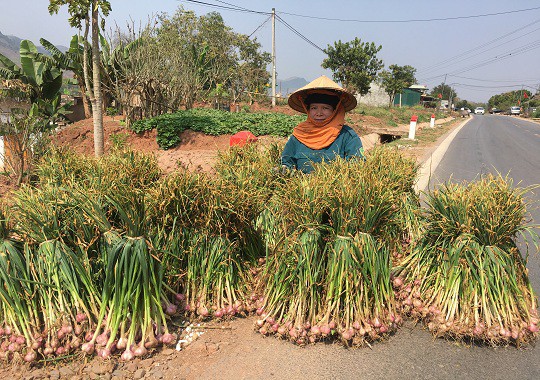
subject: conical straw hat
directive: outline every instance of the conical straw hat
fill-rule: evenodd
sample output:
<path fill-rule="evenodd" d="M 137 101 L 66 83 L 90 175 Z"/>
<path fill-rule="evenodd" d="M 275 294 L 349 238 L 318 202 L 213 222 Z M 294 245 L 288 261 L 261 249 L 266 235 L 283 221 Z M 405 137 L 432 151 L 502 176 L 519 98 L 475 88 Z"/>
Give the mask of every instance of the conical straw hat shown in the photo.
<path fill-rule="evenodd" d="M 338 95 L 342 94 L 342 104 L 347 112 L 356 107 L 357 101 L 355 97 L 329 78 L 323 75 L 301 88 L 297 90 L 289 96 L 288 101 L 289 106 L 295 110 L 304 113 L 306 112 L 302 104 L 303 102 L 310 93 L 316 93 L 318 89 L 325 90 L 335 91 L 337 96 Z"/>

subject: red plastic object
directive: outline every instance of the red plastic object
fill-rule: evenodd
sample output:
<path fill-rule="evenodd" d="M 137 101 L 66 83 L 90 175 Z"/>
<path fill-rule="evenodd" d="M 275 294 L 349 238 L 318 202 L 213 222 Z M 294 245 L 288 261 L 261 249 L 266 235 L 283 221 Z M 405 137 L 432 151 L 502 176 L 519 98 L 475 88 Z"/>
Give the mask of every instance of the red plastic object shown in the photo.
<path fill-rule="evenodd" d="M 252 143 L 257 141 L 257 137 L 250 132 L 248 131 L 240 131 L 230 137 L 230 146 L 243 146 L 249 143 Z"/>
<path fill-rule="evenodd" d="M 418 118 L 418 116 L 416 115 L 412 115 L 411 120 L 409 121 L 413 122 L 417 122 Z"/>

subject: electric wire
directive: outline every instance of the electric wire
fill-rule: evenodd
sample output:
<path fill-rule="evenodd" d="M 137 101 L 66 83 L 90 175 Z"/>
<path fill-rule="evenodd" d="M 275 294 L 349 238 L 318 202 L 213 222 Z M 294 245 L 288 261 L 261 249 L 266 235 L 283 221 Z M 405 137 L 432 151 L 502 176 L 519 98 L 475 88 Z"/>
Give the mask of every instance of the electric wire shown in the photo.
<path fill-rule="evenodd" d="M 509 80 L 503 80 L 483 79 L 475 78 L 459 76 L 457 75 L 451 75 L 456 78 L 463 79 L 478 81 L 484 82 L 503 83 L 513 83 L 520 82 L 518 83 L 524 82 L 522 83 L 531 82 L 538 83 L 540 80 L 539 78 L 535 79 L 529 79 Z"/>
<path fill-rule="evenodd" d="M 462 83 L 453 83 L 450 85 L 455 85 L 469 88 L 484 88 L 488 89 L 499 88 L 509 88 L 524 87 L 533 88 L 534 90 L 535 87 L 530 86 L 522 84 L 506 85 L 496 86 L 492 86 L 474 85 Z"/>
<path fill-rule="evenodd" d="M 393 20 L 370 20 L 348 19 L 331 18 L 323 17 L 310 16 L 293 13 L 283 12 L 278 12 L 281 14 L 285 14 L 293 16 L 314 19 L 332 21 L 348 22 L 365 23 L 403 23 L 422 22 L 445 21 L 476 18 L 484 17 L 497 16 L 530 11 L 539 10 L 540 7 L 534 7 L 523 9 L 490 13 L 474 15 L 460 16 L 439 18 L 421 19 Z"/>
<path fill-rule="evenodd" d="M 453 71 L 448 73 L 450 75 L 458 74 L 473 70 L 487 65 L 493 63 L 512 57 L 534 50 L 540 47 L 540 39 L 533 42 L 523 46 L 517 48 L 508 52 L 503 55 L 494 57 L 481 62 L 475 63 L 467 67 Z"/>
<path fill-rule="evenodd" d="M 493 63 L 525 53 L 540 47 L 540 40 L 537 40 L 522 46 L 513 49 L 508 51 L 504 54 L 489 58 L 483 61 L 477 62 L 463 68 L 457 69 L 453 71 L 448 72 L 444 74 L 432 76 L 428 78 L 423 78 L 419 77 L 419 81 L 424 82 L 430 82 L 434 79 L 449 75 L 453 76 L 479 68 L 487 65 Z"/>
<path fill-rule="evenodd" d="M 312 19 L 345 22 L 372 23 L 406 23 L 421 22 L 446 21 L 505 15 L 539 10 L 540 6 L 522 9 L 464 16 L 432 18 L 424 19 L 390 20 L 372 20 L 344 19 L 312 16 L 287 12 L 275 12 L 276 19 L 291 31 L 311 46 L 324 53 L 323 49 L 283 19 L 280 15 L 287 15 Z M 509 43 L 522 37 L 540 30 L 539 28 L 502 43 L 479 52 L 478 50 L 489 46 L 531 26 L 539 22 L 539 19 L 476 47 L 423 69 L 418 71 L 425 73 L 448 66 L 449 62 L 453 64 L 465 61 L 491 50 Z M 458 74 L 473 70 L 511 57 L 531 51 L 540 47 L 540 39 L 493 57 L 479 62 L 473 63 L 468 66 L 439 75 L 435 75 L 423 80 L 425 82 L 445 76 L 459 77 Z M 229 11 L 241 12 L 271 16 L 272 13 L 257 11 L 239 6 L 222 0 L 213 0 L 219 4 L 214 4 L 203 1 L 195 0 L 178 0 L 194 4 L 216 8 Z M 513 86 L 479 86 L 456 83 L 457 86 L 467 87 L 473 89 L 486 88 L 504 88 Z M 266 24 L 271 17 L 268 17 L 263 23 L 252 32 L 249 36 L 250 37 Z M 464 79 L 470 80 L 475 78 L 460 77 Z M 514 81 L 506 81 L 505 82 L 511 83 Z M 490 80 L 484 80 L 485 83 Z"/>
<path fill-rule="evenodd" d="M 326 54 L 324 50 L 320 47 L 314 43 L 298 31 L 284 20 L 280 17 L 281 16 L 276 15 L 276 19 L 277 19 L 281 22 L 288 28 L 301 38 L 306 42 L 322 52 Z"/>
<path fill-rule="evenodd" d="M 419 70 L 419 72 L 433 71 L 433 69 L 440 69 L 442 64 L 449 62 L 457 58 L 465 56 L 472 52 L 476 52 L 473 57 L 513 41 L 513 40 L 508 41 L 489 49 L 479 52 L 477 50 L 503 39 L 540 21 L 538 20 L 526 25 L 486 43 L 453 57 L 431 66 L 423 70 Z M 360 22 L 364 20 L 350 20 L 326 18 L 322 18 L 297 14 L 286 12 L 278 12 L 275 17 L 286 26 L 290 30 L 306 42 L 320 51 L 324 52 L 324 50 L 284 20 L 279 14 L 285 14 L 302 17 L 338 21 L 356 21 Z M 489 13 L 477 15 L 473 15 L 454 17 L 426 19 L 402 20 L 393 20 L 396 22 L 435 21 L 440 21 L 456 19 L 482 17 L 509 14 L 540 9 L 540 7 L 531 8 L 501 12 Z M 222 5 L 208 3 L 203 1 L 193 0 L 183 0 L 188 2 L 203 5 L 240 12 L 245 12 L 268 15 L 268 12 L 262 12 L 242 7 L 220 0 L 214 0 Z M 474 65 L 461 70 L 469 71 L 475 68 L 481 67 L 497 60 L 497 59 L 474 64 Z M 472 57 L 467 58 L 463 58 L 457 62 L 461 62 Z M 375 22 L 378 20 L 369 20 L 369 22 Z M 526 35 L 532 33 L 538 29 L 525 34 Z M 387 22 L 392 20 L 384 20 L 383 22 Z M 258 30 L 256 29 L 250 36 Z M 506 58 L 504 56 L 498 59 Z"/>
<path fill-rule="evenodd" d="M 180 0 L 178 1 L 191 3 L 215 8 L 220 9 L 239 12 L 250 13 L 267 15 L 271 14 L 268 12 L 262 12 L 239 7 L 234 5 L 235 6 L 228 6 L 208 3 L 206 2 L 195 0 Z"/>
<path fill-rule="evenodd" d="M 321 20 L 345 22 L 368 23 L 401 23 L 424 22 L 449 21 L 455 20 L 476 18 L 498 16 L 525 12 L 539 10 L 540 7 L 532 7 L 521 9 L 472 15 L 448 17 L 417 19 L 391 20 L 372 20 L 350 19 L 332 18 L 307 15 L 288 12 L 276 12 L 278 13 L 298 17 Z M 224 5 L 213 4 L 201 1 L 193 0 L 178 0 L 227 10 L 248 12 L 262 14 L 270 14 L 270 12 L 257 11 L 245 8 L 219 0 L 214 0 Z"/>
<path fill-rule="evenodd" d="M 433 71 L 436 69 L 441 70 L 452 65 L 454 65 L 461 62 L 469 60 L 472 58 L 485 53 L 496 48 L 504 45 L 514 41 L 521 38 L 523 36 L 519 36 L 515 38 L 498 45 L 491 48 L 480 51 L 478 53 L 471 55 L 468 57 L 457 60 L 450 63 L 444 64 L 438 67 L 427 71 Z M 540 28 L 539 28 L 524 35 L 530 34 L 536 31 L 540 30 Z"/>
<path fill-rule="evenodd" d="M 242 12 L 246 12 L 260 14 L 271 15 L 271 13 L 266 12 L 262 12 L 256 11 L 218 0 L 214 0 L 225 5 L 213 4 L 201 1 L 195 0 L 182 0 L 184 1 L 201 5 L 211 6 L 212 7 L 234 11 Z M 276 14 L 275 16 L 277 20 L 278 20 L 290 30 L 302 39 L 309 44 L 324 53 L 324 50 L 305 36 L 292 26 L 284 20 L 280 16 Z M 262 25 L 268 21 L 267 19 L 263 24 L 252 33 L 249 37 L 257 31 Z"/>
<path fill-rule="evenodd" d="M 422 81 L 428 81 L 432 79 L 446 75 L 453 75 L 466 72 L 478 68 L 485 66 L 489 64 L 497 62 L 501 60 L 509 58 L 513 56 L 533 50 L 539 47 L 540 40 L 537 40 L 522 47 L 511 50 L 501 55 L 489 58 L 483 61 L 477 62 L 463 68 L 452 71 L 447 72 L 446 74 L 434 76 L 427 79 L 422 79 Z M 441 69 L 445 67 L 446 66 L 441 66 Z M 461 62 L 465 60 L 461 60 L 457 62 Z"/>
<path fill-rule="evenodd" d="M 434 69 L 438 69 L 442 66 L 449 62 L 455 63 L 456 59 L 466 56 L 471 53 L 476 53 L 469 57 L 469 58 L 503 45 L 510 42 L 523 37 L 536 31 L 540 29 L 536 29 L 530 32 L 520 35 L 517 37 L 501 44 L 495 46 L 495 47 L 478 52 L 478 50 L 488 46 L 509 36 L 522 30 L 539 22 L 540 22 L 540 19 L 533 22 L 523 26 L 510 32 L 505 34 L 485 43 L 479 45 L 471 49 L 452 57 L 448 58 L 444 60 L 427 67 L 423 69 L 419 69 L 418 71 L 424 73 L 430 72 Z M 468 57 L 463 59 L 457 61 L 457 62 L 461 62 Z"/>
<path fill-rule="evenodd" d="M 262 27 L 271 19 L 271 16 L 269 16 L 266 20 L 255 29 L 252 33 L 248 35 L 248 39 L 249 38 L 254 34 Z"/>
<path fill-rule="evenodd" d="M 246 8 L 242 7 L 241 7 L 237 5 L 229 3 L 224 1 L 218 0 L 213 0 L 215 1 L 223 4 L 227 4 L 225 5 L 236 7 L 238 9 L 248 11 L 252 12 L 250 11 L 253 11 Z"/>

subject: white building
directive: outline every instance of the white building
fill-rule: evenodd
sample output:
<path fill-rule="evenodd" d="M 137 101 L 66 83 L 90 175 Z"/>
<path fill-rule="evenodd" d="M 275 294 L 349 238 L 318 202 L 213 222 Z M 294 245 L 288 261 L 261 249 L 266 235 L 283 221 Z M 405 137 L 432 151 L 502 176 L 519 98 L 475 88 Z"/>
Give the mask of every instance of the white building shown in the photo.
<path fill-rule="evenodd" d="M 389 96 L 381 86 L 377 82 L 371 83 L 369 93 L 363 96 L 357 95 L 356 96 L 359 105 L 361 104 L 378 107 L 383 106 L 388 106 L 389 102 Z"/>

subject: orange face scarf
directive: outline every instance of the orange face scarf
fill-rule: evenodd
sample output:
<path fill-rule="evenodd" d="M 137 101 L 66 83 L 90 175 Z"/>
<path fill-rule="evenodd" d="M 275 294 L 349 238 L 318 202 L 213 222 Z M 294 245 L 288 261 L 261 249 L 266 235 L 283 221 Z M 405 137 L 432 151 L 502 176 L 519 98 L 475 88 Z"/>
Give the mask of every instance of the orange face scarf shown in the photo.
<path fill-rule="evenodd" d="M 302 105 L 308 116 L 307 120 L 297 125 L 293 130 L 293 134 L 298 140 L 311 149 L 317 150 L 325 148 L 331 145 L 339 135 L 344 124 L 345 118 L 345 112 L 341 99 L 335 109 L 333 114 L 328 118 L 321 122 L 314 121 L 309 115 L 309 113 L 302 99 L 301 100 Z M 335 93 L 328 92 L 328 94 L 335 95 Z M 321 93 L 327 93 L 324 91 L 319 91 Z"/>

